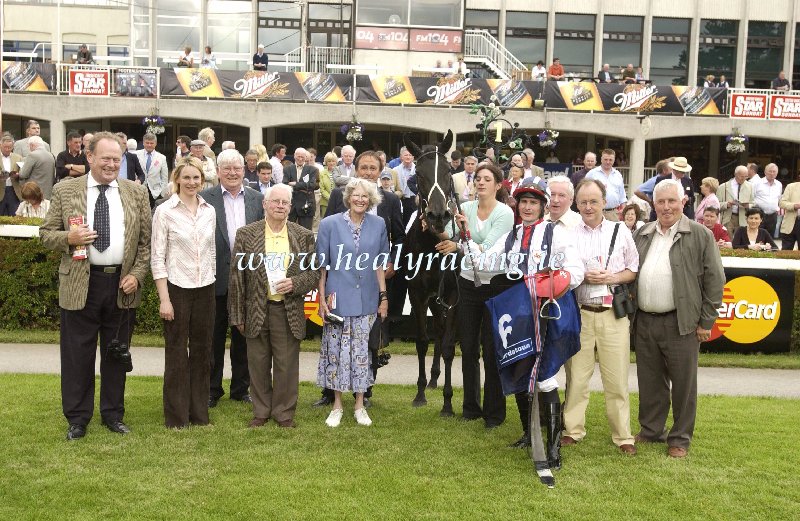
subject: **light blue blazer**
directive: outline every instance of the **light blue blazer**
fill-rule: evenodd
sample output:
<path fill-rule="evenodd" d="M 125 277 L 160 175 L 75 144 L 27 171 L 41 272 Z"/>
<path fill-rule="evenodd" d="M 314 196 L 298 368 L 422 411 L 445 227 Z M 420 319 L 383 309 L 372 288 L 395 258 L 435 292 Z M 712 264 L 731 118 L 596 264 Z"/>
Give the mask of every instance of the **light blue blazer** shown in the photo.
<path fill-rule="evenodd" d="M 336 214 L 325 218 L 320 222 L 316 245 L 317 261 L 327 268 L 325 296 L 336 293 L 336 307 L 330 310 L 340 316 L 361 316 L 376 313 L 379 302 L 379 289 L 375 265 L 382 266 L 389 253 L 388 236 L 384 219 L 373 214 L 365 214 L 361 232 L 358 256 L 355 251 L 355 245 L 350 228 L 344 218 L 344 214 Z"/>

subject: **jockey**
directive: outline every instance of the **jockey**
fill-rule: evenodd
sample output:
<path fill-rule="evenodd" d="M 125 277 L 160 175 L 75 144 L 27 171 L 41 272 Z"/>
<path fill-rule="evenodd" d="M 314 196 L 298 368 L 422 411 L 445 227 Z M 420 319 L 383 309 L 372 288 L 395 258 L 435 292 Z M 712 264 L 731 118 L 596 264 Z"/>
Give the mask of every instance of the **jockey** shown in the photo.
<path fill-rule="evenodd" d="M 543 219 L 549 200 L 547 193 L 531 178 L 526 178 L 514 194 L 517 203 L 515 211 L 521 223 L 514 226 L 511 231 L 497 241 L 487 254 L 508 254 L 506 273 L 492 278 L 492 294 L 498 294 L 511 285 L 522 280 L 522 275 L 534 273 L 550 267 L 567 271 L 570 275 L 569 290 L 575 289 L 584 279 L 584 266 L 577 251 L 574 236 L 561 226 L 555 226 Z M 563 349 L 553 348 L 558 342 L 551 328 L 543 340 L 543 351 L 537 383 L 537 387 L 543 398 L 545 413 L 547 420 L 547 457 L 550 468 L 561 468 L 560 449 L 561 417 L 561 404 L 555 375 L 566 360 L 572 354 L 565 354 Z M 531 442 L 528 395 L 528 391 L 515 394 L 523 431 L 522 437 L 510 447 L 518 448 L 530 446 Z M 551 242 L 549 248 L 545 237 L 551 233 Z M 546 234 L 548 226 L 552 231 Z M 570 292 L 566 296 L 573 299 Z"/>

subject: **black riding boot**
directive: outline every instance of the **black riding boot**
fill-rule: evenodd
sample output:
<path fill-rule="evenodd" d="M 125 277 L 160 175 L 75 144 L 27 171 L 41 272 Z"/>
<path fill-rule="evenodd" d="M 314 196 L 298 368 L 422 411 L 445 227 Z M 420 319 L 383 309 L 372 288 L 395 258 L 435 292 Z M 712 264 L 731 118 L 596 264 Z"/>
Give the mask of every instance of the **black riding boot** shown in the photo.
<path fill-rule="evenodd" d="M 531 443 L 529 428 L 529 396 L 527 392 L 515 393 L 515 398 L 521 423 L 523 428 L 523 434 L 521 438 L 508 446 L 511 448 L 521 448 L 530 447 Z"/>
<path fill-rule="evenodd" d="M 551 468 L 558 470 L 562 466 L 560 450 L 561 446 L 562 419 L 561 412 L 561 404 L 557 389 L 544 393 L 540 393 L 543 397 L 547 414 L 547 450 L 546 448 L 548 463 Z"/>

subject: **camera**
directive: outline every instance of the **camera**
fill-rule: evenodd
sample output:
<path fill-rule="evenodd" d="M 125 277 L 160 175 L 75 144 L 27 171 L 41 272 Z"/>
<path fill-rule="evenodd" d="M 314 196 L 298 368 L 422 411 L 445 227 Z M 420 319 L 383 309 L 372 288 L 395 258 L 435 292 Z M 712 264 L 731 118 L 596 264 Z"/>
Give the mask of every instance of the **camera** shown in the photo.
<path fill-rule="evenodd" d="M 378 353 L 377 360 L 377 367 L 380 368 L 388 365 L 391 358 L 391 355 L 386 348 L 381 348 Z"/>
<path fill-rule="evenodd" d="M 329 311 L 326 315 L 326 321 L 332 324 L 337 325 L 343 325 L 344 320 L 342 317 L 337 315 L 330 312 Z"/>
<path fill-rule="evenodd" d="M 636 309 L 631 296 L 626 285 L 618 285 L 612 289 L 613 296 L 612 305 L 615 317 L 618 319 L 628 316 L 634 313 Z"/>
<path fill-rule="evenodd" d="M 121 343 L 116 339 L 112 339 L 108 346 L 107 351 L 108 355 L 112 360 L 121 364 L 125 368 L 125 372 L 131 372 L 133 368 L 132 359 L 128 345 Z"/>

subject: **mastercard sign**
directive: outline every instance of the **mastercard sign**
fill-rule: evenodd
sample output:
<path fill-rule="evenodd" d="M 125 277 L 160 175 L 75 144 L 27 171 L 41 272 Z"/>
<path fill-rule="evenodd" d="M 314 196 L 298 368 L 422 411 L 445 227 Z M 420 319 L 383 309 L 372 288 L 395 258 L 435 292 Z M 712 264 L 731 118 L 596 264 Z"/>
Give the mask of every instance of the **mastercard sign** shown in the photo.
<path fill-rule="evenodd" d="M 778 296 L 772 287 L 764 281 L 758 278 L 750 276 L 745 276 L 732 279 L 726 283 L 723 294 L 722 303 L 718 310 L 719 316 L 712 330 L 710 340 L 714 340 L 722 336 L 733 342 L 743 344 L 749 344 L 761 341 L 773 332 L 779 321 L 781 308 Z"/>

